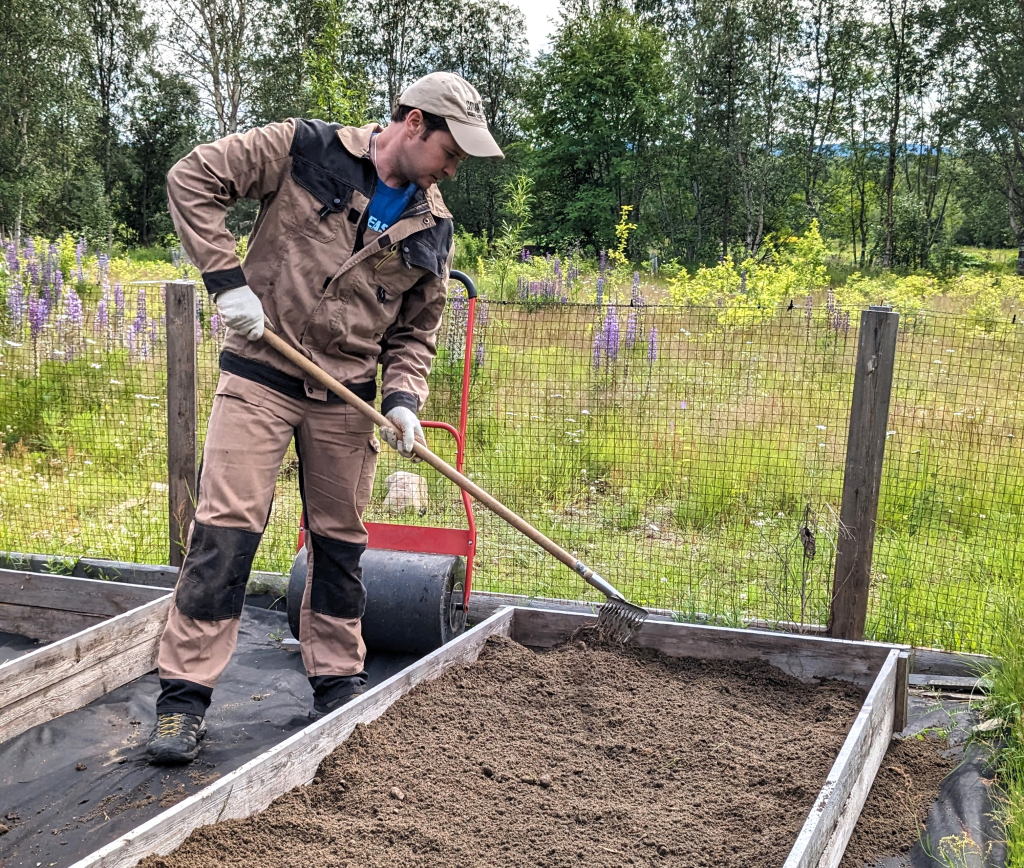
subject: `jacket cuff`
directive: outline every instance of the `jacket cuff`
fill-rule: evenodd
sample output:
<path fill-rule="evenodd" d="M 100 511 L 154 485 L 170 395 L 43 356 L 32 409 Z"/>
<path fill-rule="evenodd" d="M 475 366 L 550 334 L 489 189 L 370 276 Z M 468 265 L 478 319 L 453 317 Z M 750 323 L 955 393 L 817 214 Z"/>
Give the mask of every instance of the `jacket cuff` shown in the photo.
<path fill-rule="evenodd" d="M 419 410 L 419 403 L 417 397 L 411 393 L 400 391 L 396 391 L 384 397 L 381 407 L 381 413 L 386 416 L 393 408 L 400 406 L 409 409 L 413 412 L 418 414 Z"/>
<path fill-rule="evenodd" d="M 247 285 L 247 280 L 240 265 L 230 269 L 202 273 L 202 277 L 208 293 L 212 295 L 216 293 Z"/>

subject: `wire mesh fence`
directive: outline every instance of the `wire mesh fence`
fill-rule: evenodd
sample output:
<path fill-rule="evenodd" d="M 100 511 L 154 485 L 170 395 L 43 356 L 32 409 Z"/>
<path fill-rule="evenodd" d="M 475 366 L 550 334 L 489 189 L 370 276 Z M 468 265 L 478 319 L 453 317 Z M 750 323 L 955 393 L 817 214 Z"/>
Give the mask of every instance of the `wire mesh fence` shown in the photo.
<path fill-rule="evenodd" d="M 466 471 L 473 479 L 642 604 L 672 609 L 682 618 L 740 624 L 764 620 L 817 626 L 828 621 L 857 341 L 857 325 L 816 304 L 738 323 L 716 308 L 569 304 L 557 299 L 529 298 L 517 303 L 480 302 L 474 338 Z M 1024 570 L 1022 429 L 1024 341 L 1019 325 L 986 332 L 964 318 L 921 314 L 901 322 L 867 626 L 870 637 L 967 650 L 989 649 L 1004 595 L 1017 593 Z M 159 563 L 167 560 L 165 341 L 161 285 L 104 286 L 69 306 L 67 296 L 15 318 L 8 298 L 0 354 L 0 549 Z M 480 509 L 476 588 L 536 596 L 595 599 L 587 585 L 487 512 Z M 466 520 L 459 492 L 435 472 L 383 450 L 368 520 L 456 527 Z M 466 303 L 456 294 L 445 313 L 424 417 L 457 424 L 464 356 Z M 289 450 L 256 568 L 286 571 L 294 554 L 300 511 L 296 460 Z M 222 329 L 212 306 L 200 291 L 197 312 L 200 440 L 214 395 Z M 396 513 L 385 498 L 394 473 L 417 473 L 427 480 L 428 504 Z M 451 437 L 431 430 L 430 445 L 451 463 L 456 455 Z"/>

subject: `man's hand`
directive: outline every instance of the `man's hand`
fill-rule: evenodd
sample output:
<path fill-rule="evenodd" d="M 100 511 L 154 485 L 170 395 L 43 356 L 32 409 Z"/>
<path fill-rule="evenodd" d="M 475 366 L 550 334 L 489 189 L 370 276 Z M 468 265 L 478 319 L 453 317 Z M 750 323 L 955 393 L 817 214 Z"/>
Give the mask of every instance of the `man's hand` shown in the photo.
<path fill-rule="evenodd" d="M 413 453 L 414 440 L 426 445 L 426 443 L 421 425 L 415 413 L 406 407 L 398 406 L 388 412 L 386 417 L 393 427 L 384 427 L 380 429 L 381 436 L 390 447 L 397 450 L 401 456 L 417 463 L 422 460 Z"/>
<path fill-rule="evenodd" d="M 262 338 L 264 328 L 264 313 L 260 300 L 247 285 L 215 293 L 214 300 L 221 317 L 227 327 L 243 335 L 251 342 Z"/>

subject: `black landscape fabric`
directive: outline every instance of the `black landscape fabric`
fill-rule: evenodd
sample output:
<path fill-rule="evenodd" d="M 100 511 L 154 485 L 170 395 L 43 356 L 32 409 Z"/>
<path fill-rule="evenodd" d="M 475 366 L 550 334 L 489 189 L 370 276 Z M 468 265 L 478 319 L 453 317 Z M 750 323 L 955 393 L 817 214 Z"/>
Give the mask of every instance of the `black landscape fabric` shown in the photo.
<path fill-rule="evenodd" d="M 157 768 L 147 763 L 143 752 L 155 719 L 155 702 L 159 689 L 157 674 L 150 673 L 103 696 L 83 708 L 36 727 L 0 746 L 0 822 L 9 829 L 0 838 L 0 864 L 5 868 L 70 865 L 253 758 L 309 723 L 312 694 L 297 647 L 282 645 L 273 637 L 290 636 L 286 614 L 246 605 L 235 655 L 218 685 L 207 718 L 209 732 L 197 761 L 183 768 Z M 369 685 L 379 683 L 414 661 L 415 657 L 379 657 L 368 659 Z M 11 649 L 33 650 L 39 643 L 2 633 L 0 643 L 0 662 L 14 656 Z"/>
<path fill-rule="evenodd" d="M 966 744 L 970 728 L 979 721 L 969 702 L 933 696 L 911 695 L 909 723 L 902 735 L 906 737 L 929 730 L 949 733 L 950 755 L 960 763 L 943 781 L 938 798 L 931 807 L 920 839 L 905 856 L 885 858 L 871 863 L 871 868 L 948 868 L 951 864 L 973 868 L 1002 868 L 1006 863 L 1005 847 L 993 817 L 993 807 L 990 796 L 992 789 L 992 771 L 988 763 L 988 752 L 977 744 Z"/>

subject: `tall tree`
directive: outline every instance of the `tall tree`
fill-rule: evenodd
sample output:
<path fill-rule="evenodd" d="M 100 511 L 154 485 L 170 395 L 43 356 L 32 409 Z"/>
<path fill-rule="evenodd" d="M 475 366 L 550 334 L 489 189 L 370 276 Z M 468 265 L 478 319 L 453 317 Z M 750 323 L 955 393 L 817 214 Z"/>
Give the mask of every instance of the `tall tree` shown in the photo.
<path fill-rule="evenodd" d="M 621 205 L 632 204 L 639 223 L 645 221 L 644 198 L 651 181 L 646 164 L 665 127 L 664 96 L 668 86 L 662 33 L 634 13 L 610 3 L 580 4 L 575 11 L 565 10 L 550 55 L 543 55 L 527 98 L 531 113 L 529 131 L 535 150 L 537 193 L 537 221 L 546 239 L 563 242 L 577 237 L 594 246 L 610 245 L 613 236 Z"/>
<path fill-rule="evenodd" d="M 1007 219 L 1018 245 L 1017 273 L 1024 276 L 1024 90 L 1024 5 L 1016 0 L 947 0 L 942 10 L 943 47 L 960 59 L 960 70 L 966 86 L 957 105 L 964 151 L 976 178 L 987 181 L 990 189 L 998 191 L 1007 201 Z"/>
<path fill-rule="evenodd" d="M 156 27 L 145 22 L 142 5 L 138 0 L 82 0 L 91 40 L 90 72 L 92 89 L 98 104 L 97 123 L 97 158 L 102 167 L 105 193 L 111 195 L 114 178 L 112 162 L 116 148 L 121 120 L 117 116 L 132 85 L 135 71 L 140 61 L 154 44 Z"/>
<path fill-rule="evenodd" d="M 216 136 L 221 137 L 237 131 L 245 121 L 244 113 L 256 79 L 251 68 L 258 46 L 258 32 L 254 19 L 261 13 L 259 0 L 170 0 L 171 21 L 169 31 L 169 40 L 177 55 L 182 73 L 194 83 L 206 108 L 214 120 Z"/>

